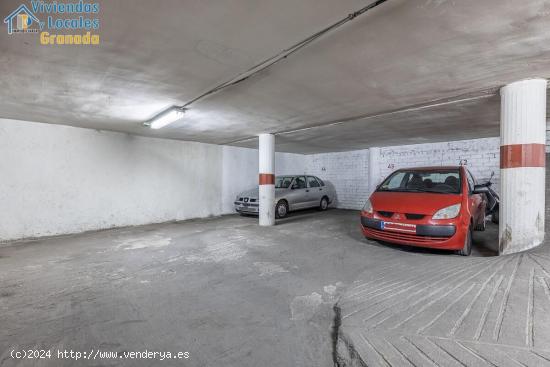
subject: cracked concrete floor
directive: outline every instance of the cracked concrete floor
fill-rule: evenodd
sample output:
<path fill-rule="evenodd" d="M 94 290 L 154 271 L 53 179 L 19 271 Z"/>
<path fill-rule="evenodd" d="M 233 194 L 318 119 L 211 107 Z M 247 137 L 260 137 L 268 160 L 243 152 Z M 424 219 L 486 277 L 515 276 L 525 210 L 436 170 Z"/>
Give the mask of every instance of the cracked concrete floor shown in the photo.
<path fill-rule="evenodd" d="M 441 276 L 460 271 L 460 279 L 456 275 L 448 296 L 457 295 L 463 285 L 468 292 L 461 299 L 466 302 L 479 291 L 479 285 L 493 290 L 493 282 L 498 280 L 506 291 L 510 273 L 516 268 L 521 270 L 533 260 L 525 254 L 521 263 L 511 257 L 489 258 L 493 253 L 488 249 L 477 246 L 472 257 L 467 259 L 443 252 L 385 245 L 364 240 L 359 229 L 357 211 L 330 210 L 326 212 L 306 211 L 294 214 L 270 229 L 257 227 L 257 218 L 233 216 L 113 230 L 17 243 L 0 249 L 0 366 L 75 366 L 72 360 L 13 361 L 8 353 L 14 348 L 36 348 L 117 351 L 188 351 L 191 357 L 182 363 L 186 366 L 333 366 L 333 328 L 335 316 L 333 307 L 347 286 L 361 299 L 376 303 L 393 292 L 403 295 L 412 294 L 415 283 L 441 280 Z M 151 361 L 103 360 L 99 362 L 85 361 L 81 365 L 152 365 Z M 537 269 L 533 276 L 521 281 L 535 284 L 536 300 L 544 296 L 541 280 L 543 270 Z M 477 238 L 478 244 L 494 244 L 497 231 L 493 228 Z M 366 268 L 377 275 L 369 284 L 353 282 Z M 420 312 L 411 324 L 418 328 L 426 325 L 425 314 Z M 502 271 L 486 282 L 482 275 L 500 267 Z M 344 313 L 352 310 L 353 300 L 347 294 L 348 307 L 342 307 Z M 514 337 L 506 325 L 501 331 L 503 337 Z M 433 317 L 444 311 L 439 304 L 434 304 Z M 165 361 L 161 365 L 182 365 L 181 361 Z M 435 323 L 421 330 L 428 333 L 439 324 Z M 495 316 L 491 313 L 486 317 L 490 326 Z M 386 303 L 371 306 L 383 311 Z M 484 328 L 480 340 L 490 337 Z M 462 335 L 463 329 L 458 327 L 455 334 Z M 515 292 L 510 292 L 509 299 L 515 299 Z M 347 326 L 350 318 L 345 318 L 343 325 Z M 463 325 L 470 325 L 467 316 Z"/>
<path fill-rule="evenodd" d="M 380 261 L 407 259 L 411 257 L 444 258 L 449 262 L 462 261 L 460 257 L 441 253 L 368 243 L 361 237 L 357 211 L 330 210 L 326 212 L 308 211 L 297 213 L 272 228 L 257 227 L 257 218 L 235 216 L 114 230 L 18 243 L 13 246 L 0 248 L 0 366 L 16 365 L 9 355 L 11 348 L 38 348 L 119 351 L 188 351 L 191 357 L 183 362 L 185 366 L 332 366 L 334 306 L 342 291 L 366 268 L 379 266 Z M 74 361 L 52 359 L 48 361 L 27 361 L 18 365 L 48 366 L 75 365 Z M 151 365 L 151 361 L 118 361 L 102 360 L 98 365 Z M 162 365 L 181 365 L 181 362 L 164 361 Z M 477 256 L 488 255 L 478 251 Z"/>
<path fill-rule="evenodd" d="M 257 227 L 257 218 L 234 216 L 113 230 L 17 243 L 0 249 L 0 366 L 13 366 L 17 364 L 8 354 L 14 348 L 36 348 L 117 351 L 188 351 L 191 357 L 182 363 L 187 366 L 332 366 L 332 348 L 333 307 L 342 291 L 366 268 L 389 256 L 402 256 L 403 251 L 380 245 L 368 245 L 359 232 L 358 211 L 330 210 L 326 212 L 306 211 L 294 214 L 271 229 Z M 81 362 L 51 359 L 39 361 L 20 361 L 19 366 L 71 366 Z M 114 361 L 105 359 L 99 362 L 85 361 L 80 365 L 152 365 L 151 361 Z M 181 361 L 163 361 L 162 366 L 182 365 Z"/>

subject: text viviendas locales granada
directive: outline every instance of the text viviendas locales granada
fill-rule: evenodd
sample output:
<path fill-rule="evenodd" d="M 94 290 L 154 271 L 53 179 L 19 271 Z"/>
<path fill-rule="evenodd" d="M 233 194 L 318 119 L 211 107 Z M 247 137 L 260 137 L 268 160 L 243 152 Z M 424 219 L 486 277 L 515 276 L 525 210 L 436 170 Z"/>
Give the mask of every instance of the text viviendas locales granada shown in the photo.
<path fill-rule="evenodd" d="M 100 3 L 90 3 L 83 0 L 76 2 L 59 2 L 55 1 L 51 2 L 32 0 L 31 4 L 34 12 L 41 14 L 47 14 L 44 24 L 47 30 L 41 30 L 40 35 L 40 45 L 99 45 L 100 41 L 100 35 L 94 32 L 98 30 L 100 26 L 100 21 L 97 17 L 100 11 Z"/>
<path fill-rule="evenodd" d="M 45 45 L 99 45 L 100 40 L 98 35 L 87 32 L 83 35 L 77 34 L 51 34 L 48 32 L 41 32 L 40 37 L 40 44 Z"/>

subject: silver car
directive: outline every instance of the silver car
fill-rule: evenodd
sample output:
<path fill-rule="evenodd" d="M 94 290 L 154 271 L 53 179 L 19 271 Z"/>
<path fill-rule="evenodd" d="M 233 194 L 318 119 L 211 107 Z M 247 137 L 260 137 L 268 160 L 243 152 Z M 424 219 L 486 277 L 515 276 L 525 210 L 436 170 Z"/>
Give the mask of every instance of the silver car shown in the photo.
<path fill-rule="evenodd" d="M 326 210 L 335 198 L 335 191 L 332 185 L 327 183 L 315 176 L 307 175 L 286 175 L 284 176 L 277 176 L 275 182 L 275 212 L 277 218 L 284 218 L 291 211 L 302 209 L 318 207 L 321 210 Z M 259 190 L 257 188 L 238 194 L 234 203 L 236 211 L 241 214 L 258 214 L 259 208 Z"/>

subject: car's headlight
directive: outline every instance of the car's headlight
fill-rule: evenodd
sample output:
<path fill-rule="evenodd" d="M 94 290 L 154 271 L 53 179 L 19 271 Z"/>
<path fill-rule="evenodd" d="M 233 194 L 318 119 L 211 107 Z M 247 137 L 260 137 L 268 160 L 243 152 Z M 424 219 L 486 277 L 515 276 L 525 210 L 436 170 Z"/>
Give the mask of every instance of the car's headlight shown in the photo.
<path fill-rule="evenodd" d="M 452 219 L 457 217 L 460 211 L 461 205 L 462 204 L 454 204 L 456 205 L 449 206 L 439 210 L 433 215 L 433 219 Z"/>
<path fill-rule="evenodd" d="M 373 207 L 371 201 L 369 200 L 371 199 L 367 200 L 363 208 L 363 211 L 368 212 L 366 213 L 372 214 L 373 212 Z"/>

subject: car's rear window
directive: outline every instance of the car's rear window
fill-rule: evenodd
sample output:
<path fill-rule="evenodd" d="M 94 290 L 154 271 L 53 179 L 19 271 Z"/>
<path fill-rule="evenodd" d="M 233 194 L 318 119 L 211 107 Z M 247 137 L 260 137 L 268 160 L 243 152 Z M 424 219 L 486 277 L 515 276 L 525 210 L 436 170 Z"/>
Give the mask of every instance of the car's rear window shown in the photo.
<path fill-rule="evenodd" d="M 459 169 L 442 169 L 440 170 L 399 170 L 393 173 L 387 178 L 383 182 L 376 191 L 414 192 L 448 193 L 459 194 L 461 191 L 461 179 Z"/>

